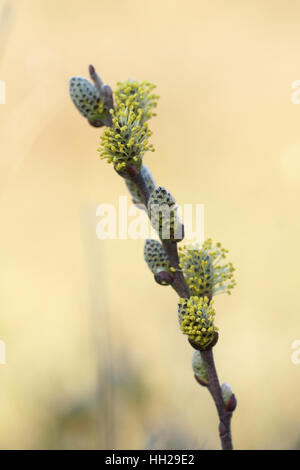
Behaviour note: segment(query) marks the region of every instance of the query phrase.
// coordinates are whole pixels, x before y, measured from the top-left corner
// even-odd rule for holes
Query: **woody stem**
[[[210,392],[215,403],[220,421],[219,426],[219,434],[223,450],[231,450],[233,449],[231,433],[231,422],[232,412],[226,410],[224,404],[220,385],[217,373],[215,366],[213,352],[212,348],[201,352],[202,359],[203,359],[208,376],[208,389]]]

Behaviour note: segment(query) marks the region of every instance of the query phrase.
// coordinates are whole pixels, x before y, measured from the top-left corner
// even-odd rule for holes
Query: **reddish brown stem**
[[[204,361],[208,376],[208,388],[211,394],[216,406],[220,422],[219,425],[219,433],[223,451],[224,450],[232,450],[233,448],[231,434],[231,422],[232,412],[226,410],[223,400],[221,390],[220,384],[218,378],[217,372],[215,366],[212,347],[209,349],[201,352],[202,359]]]

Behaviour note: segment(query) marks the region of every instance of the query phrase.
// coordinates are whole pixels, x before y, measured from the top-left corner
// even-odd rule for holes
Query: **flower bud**
[[[231,411],[231,412],[235,410],[237,403],[237,401],[234,394],[233,395],[232,389],[230,385],[226,383],[223,383],[221,386],[221,390],[224,404],[227,411]]]
[[[183,231],[183,226],[180,221],[177,214],[177,207],[174,199],[170,193],[164,188],[160,186],[155,189],[151,194],[148,203],[148,212],[152,226],[157,232],[162,240],[178,241],[182,240],[184,236]]]
[[[172,284],[173,280],[173,275],[170,269],[171,267],[168,257],[164,250],[162,246],[158,241],[151,239],[147,239],[145,243],[144,250],[144,258],[149,268],[154,275],[156,282],[162,285],[168,285]]]
[[[96,86],[91,83],[86,79],[81,77],[71,77],[69,84],[69,90],[71,98],[74,104],[81,114],[88,119],[89,122],[96,127],[100,127],[104,125],[104,121],[107,115],[107,110],[103,100],[102,99],[99,91]]]
[[[207,386],[209,382],[208,381],[208,376],[200,351],[195,350],[193,355],[192,362],[192,366],[195,376],[196,380],[203,386]]]

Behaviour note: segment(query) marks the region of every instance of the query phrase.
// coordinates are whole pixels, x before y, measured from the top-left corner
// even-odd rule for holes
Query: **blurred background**
[[[0,448],[7,449],[214,449],[219,448],[216,411],[208,392],[195,383],[191,367],[192,350],[177,327],[177,298],[173,290],[156,285],[143,260],[143,240],[97,240],[96,235],[96,208],[100,203],[118,204],[118,195],[127,195],[124,183],[97,154],[101,130],[90,127],[74,107],[68,95],[68,78],[73,75],[88,77],[87,66],[93,62],[104,81],[114,88],[117,81],[132,78],[154,82],[161,97],[157,117],[150,122],[156,152],[145,155],[144,161],[151,169],[158,184],[166,185],[180,203],[205,204],[205,236],[221,242],[230,251],[229,257],[236,267],[237,286],[231,296],[217,296],[216,305],[220,339],[214,351],[220,380],[230,382],[239,402],[232,423],[234,444],[237,449],[291,449],[300,447],[300,366],[292,363],[292,342],[300,338],[299,252],[300,128],[300,105],[292,104],[292,82],[300,79],[299,42],[299,1],[265,1],[133,0],[22,0],[0,1],[0,79],[6,83],[6,105],[0,105],[0,197],[1,228],[0,261],[0,339],[6,343],[6,365],[0,365]]]

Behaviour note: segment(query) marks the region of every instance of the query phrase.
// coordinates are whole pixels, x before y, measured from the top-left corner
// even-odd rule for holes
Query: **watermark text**
[[[296,340],[294,340],[291,346],[294,350],[291,356],[291,360],[294,365],[296,365],[300,364],[300,339]]]
[[[5,365],[6,363],[6,345],[4,341],[0,340],[0,365]]]
[[[181,224],[176,224],[175,219],[181,220],[184,226],[184,239],[191,241],[195,241],[201,244],[204,242],[204,204],[185,204],[176,206],[176,211],[168,206],[158,209],[155,205],[149,209],[150,221],[145,207],[141,205],[136,205],[130,202],[128,205],[128,196],[119,196],[118,202],[117,206],[110,204],[100,204],[96,210],[96,216],[101,219],[97,222],[96,231],[97,238],[101,240],[110,239],[120,239],[124,240],[129,239],[135,240],[139,239],[156,238],[156,232],[158,228],[160,217],[163,219],[162,239],[167,239],[170,235],[170,227],[174,226],[175,230],[174,235],[180,237],[180,233],[176,233],[176,228],[181,232]],[[167,230],[164,230],[166,225]]]

